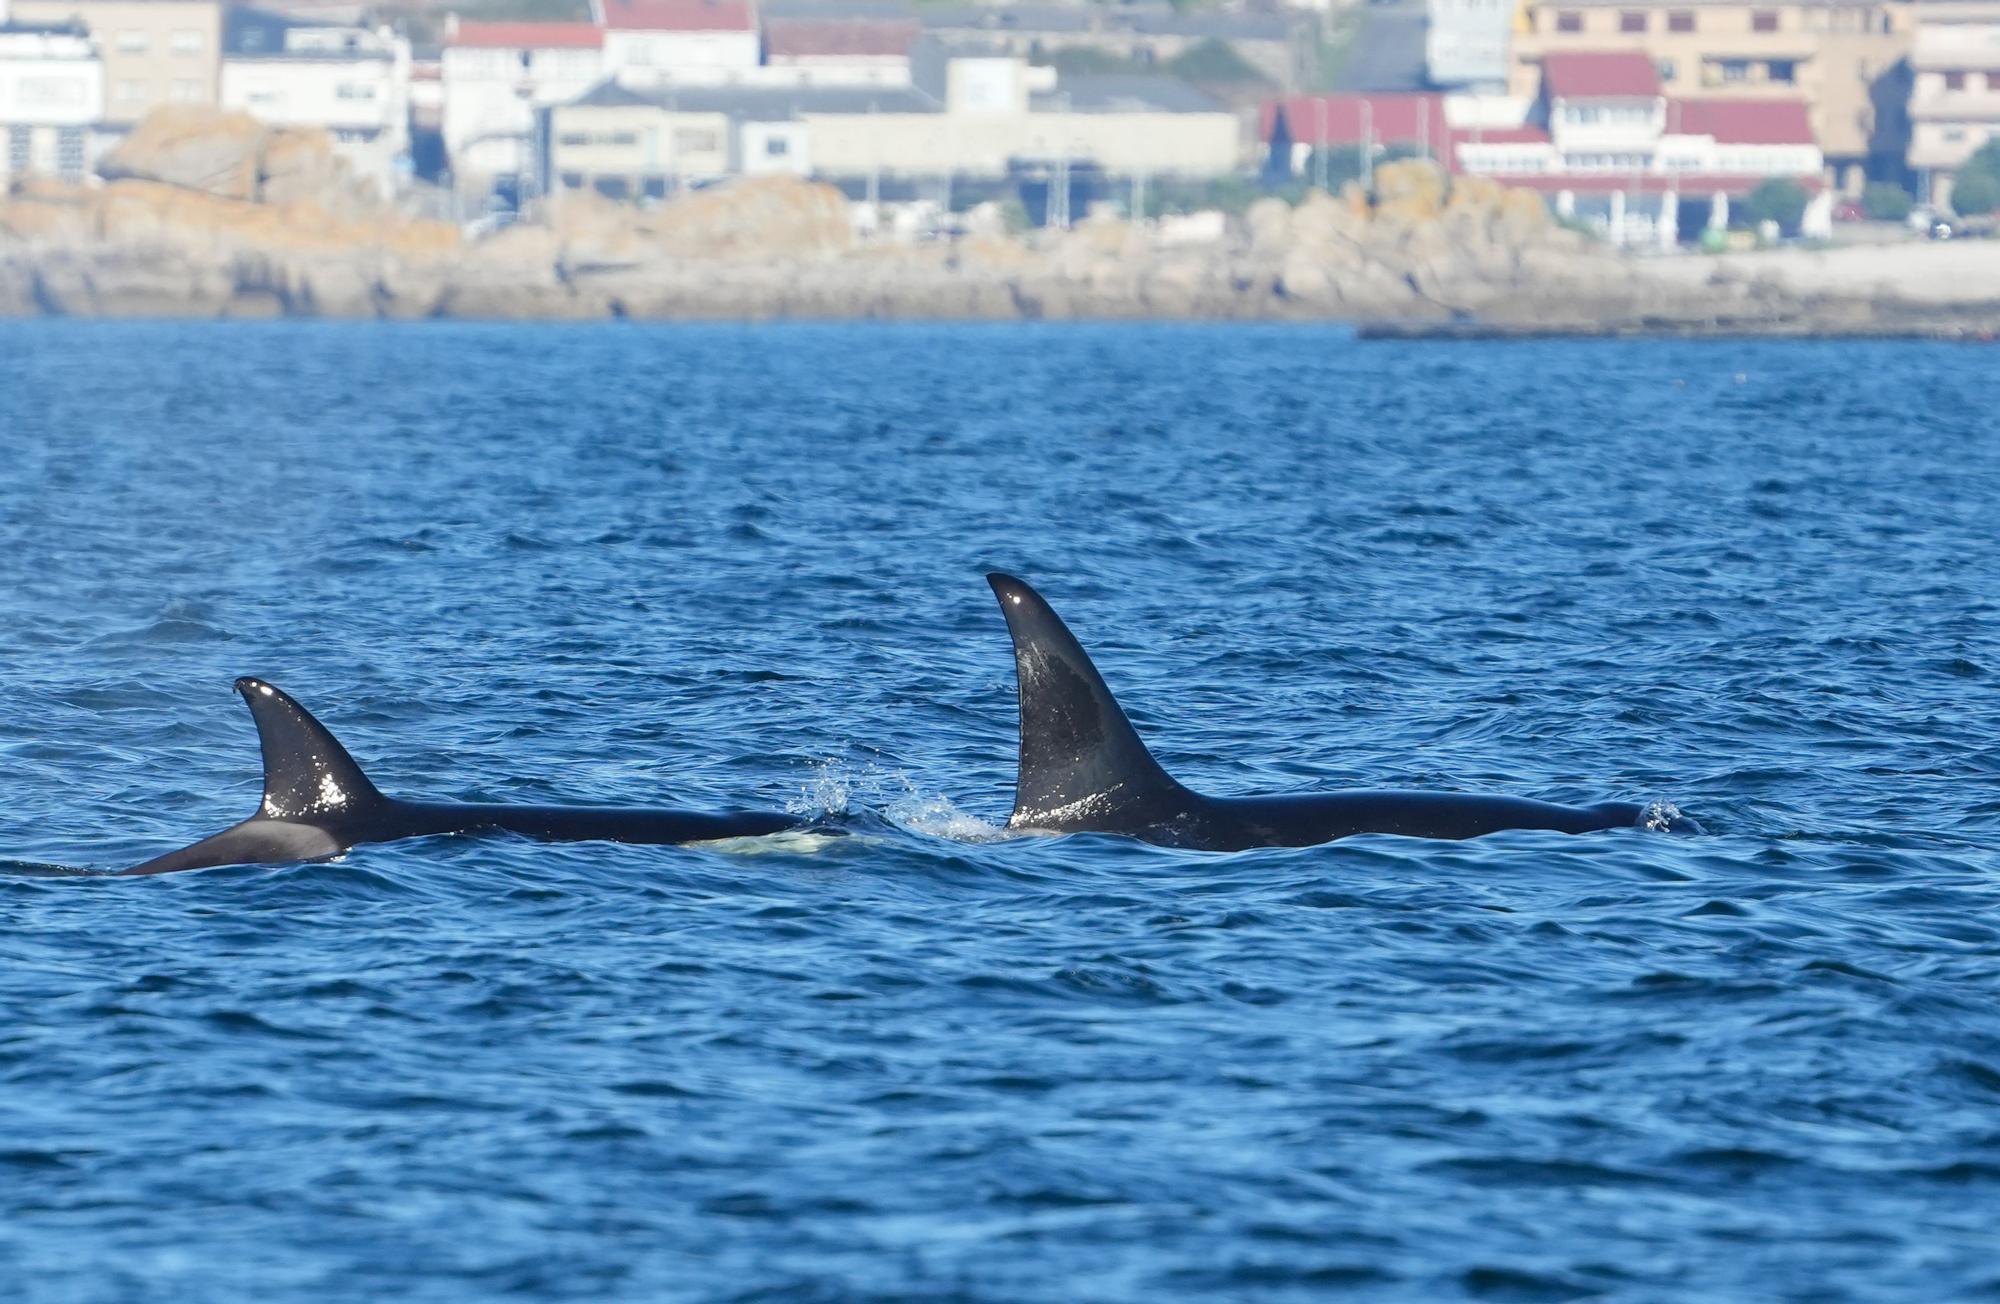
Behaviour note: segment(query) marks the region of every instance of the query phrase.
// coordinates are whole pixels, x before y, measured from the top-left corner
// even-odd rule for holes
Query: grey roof
[[[286,15],[253,9],[232,7],[224,11],[222,50],[227,57],[267,60],[293,60],[306,62],[372,60],[389,61],[391,53],[379,46],[319,50],[286,48],[286,32],[295,29],[319,29],[340,28],[348,25],[292,18]]]
[[[673,111],[721,113],[740,120],[785,121],[806,113],[936,113],[943,108],[937,101],[914,90],[890,88],[730,88],[726,87],[634,88],[607,80],[564,107],[656,106]]]
[[[1224,111],[1215,99],[1186,82],[1167,76],[1109,74],[1060,77],[1056,92],[1033,96],[1033,108],[1045,112],[1061,108],[1066,100],[1068,108],[1077,112],[1214,112]]]

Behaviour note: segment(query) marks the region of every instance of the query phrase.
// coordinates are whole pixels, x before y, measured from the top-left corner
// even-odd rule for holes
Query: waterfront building
[[[1425,51],[1427,81],[1434,87],[1489,93],[1503,92],[1508,84],[1510,45],[1516,14],[1515,0],[1428,0]]]
[[[242,110],[271,125],[324,129],[358,176],[373,181],[385,196],[393,194],[408,167],[410,58],[409,44],[388,29],[297,19],[258,10],[231,9],[224,24],[220,101],[223,108]]]
[[[633,84],[691,78],[720,83],[760,67],[762,46],[756,14],[749,0],[592,0],[593,19],[603,30],[604,71],[622,82]]]
[[[1523,0],[1519,29],[1513,39],[1511,90],[1532,95],[1548,55],[1574,52],[1627,50],[1650,58],[1668,96],[1760,101],[1803,100],[1808,106],[1815,139],[1840,189],[1857,194],[1867,176],[1901,175],[1907,135],[1908,54],[1915,24],[1909,0],[1555,0]]]
[[[1559,214],[1591,224],[1617,244],[1669,244],[1704,225],[1726,223],[1730,206],[1773,177],[1794,180],[1810,192],[1823,191],[1823,156],[1814,140],[1810,107],[1801,99],[1739,99],[1669,96],[1650,58],[1634,52],[1580,52],[1548,55],[1535,97],[1528,102],[1413,94],[1294,97],[1266,106],[1265,131],[1276,165],[1309,173],[1316,150],[1358,150],[1367,157],[1429,156],[1448,172],[1485,176],[1544,193]],[[1810,221],[1822,226],[1830,216],[1830,194],[1815,198]]]
[[[1238,119],[1199,92],[1165,78],[1080,78],[1057,87],[1048,70],[1008,56],[944,60],[939,83],[901,88],[640,87],[611,83],[550,112],[550,185],[559,192],[592,189],[614,198],[661,197],[685,185],[725,176],[780,172],[834,182],[858,194],[948,190],[956,181],[1050,184],[1053,177],[1216,177],[1236,172],[1244,159]]]
[[[2000,137],[2000,0],[1934,0],[1920,5],[1911,55],[1912,85],[1909,106],[1911,129],[1907,162],[1916,179],[1919,196],[1939,206],[1949,206],[1952,185],[1960,168],[1987,142]]]
[[[517,202],[543,169],[537,116],[548,107],[576,99],[603,78],[603,29],[595,24],[576,22],[455,22],[449,24],[440,62],[442,133],[446,162],[461,196],[483,197],[497,186],[512,191]]]
[[[15,179],[31,174],[51,175],[74,182],[84,180],[93,160],[93,127],[102,115],[104,104],[104,68],[89,32],[78,22],[43,24],[0,20],[0,176],[0,194]]]
[[[912,52],[922,34],[919,25],[909,20],[770,18],[764,24],[764,66],[770,71],[791,70],[800,86],[908,86],[912,84]]]
[[[14,22],[34,24],[80,24],[89,30],[103,65],[104,103],[98,129],[116,135],[125,133],[155,107],[170,104],[216,104],[219,87],[222,5],[215,0],[12,0],[11,17]]]

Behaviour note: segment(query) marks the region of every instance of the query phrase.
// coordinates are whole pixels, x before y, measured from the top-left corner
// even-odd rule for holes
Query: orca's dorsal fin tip
[[[246,676],[236,679],[234,687],[248,705],[258,729],[264,764],[263,798],[258,813],[262,818],[309,822],[337,819],[381,803],[384,798],[330,731],[286,693],[263,679]]]
[[[1028,583],[996,571],[987,576],[1005,615],[1014,646],[1020,707],[1019,768],[1012,824],[1047,828],[1094,827],[1096,821],[1147,812],[1164,800],[1178,800],[1185,791],[1161,768],[1139,738],[1084,649],[1050,605]]]

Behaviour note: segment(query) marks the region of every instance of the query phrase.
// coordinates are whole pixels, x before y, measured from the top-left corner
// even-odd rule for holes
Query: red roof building
[[[525,50],[554,49],[599,49],[603,43],[603,30],[590,22],[461,22],[447,35],[446,46],[454,48],[518,49]]]
[[[770,62],[875,59],[906,59],[922,30],[916,22],[867,20],[770,19],[764,27],[765,55]]]
[[[748,0],[596,0],[594,8],[603,26],[617,30],[675,32],[753,32],[757,26],[753,7]]]
[[[1667,132],[1673,134],[1712,136],[1718,144],[1743,145],[1813,145],[1815,141],[1809,106],[1804,100],[1766,99],[1690,99],[1668,101]]]
[[[1658,70],[1651,58],[1640,52],[1575,52],[1546,54],[1542,62],[1542,93],[1545,98],[1658,98],[1662,93]]]

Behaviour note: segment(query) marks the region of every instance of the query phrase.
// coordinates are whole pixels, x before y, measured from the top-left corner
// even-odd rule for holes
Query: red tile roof
[[[757,29],[750,0],[602,0],[602,11],[606,26],[613,29],[682,32],[747,32]]]
[[[602,29],[588,23],[572,22],[520,22],[461,22],[445,43],[451,47],[525,49],[601,48],[603,36]]]
[[[1718,143],[1751,145],[1814,144],[1815,140],[1808,104],[1802,100],[1776,99],[1693,99],[1668,101],[1667,129],[1669,133],[1712,136]]]
[[[772,19],[765,25],[765,49],[769,57],[905,57],[922,30],[916,22],[852,20]]]
[[[1636,52],[1577,52],[1573,53],[1551,53],[1544,56],[1542,82],[1544,90],[1550,97],[1571,98],[1647,98],[1659,96],[1661,88],[1657,67],[1649,56]]]
[[[1442,151],[1449,132],[1443,109],[1443,96],[1418,93],[1298,95],[1264,104],[1260,134],[1268,141],[1274,128],[1277,113],[1282,109],[1291,141],[1302,144],[1337,146],[1362,144],[1364,130],[1374,145],[1428,145],[1433,151]]]

